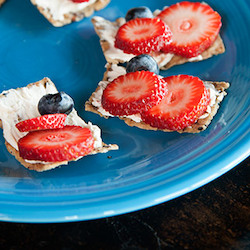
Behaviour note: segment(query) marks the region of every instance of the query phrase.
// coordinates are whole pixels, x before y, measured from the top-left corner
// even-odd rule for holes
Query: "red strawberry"
[[[88,2],[90,0],[70,0],[73,2],[77,3]]]
[[[22,121],[16,124],[17,129],[21,132],[27,132],[37,130],[45,129],[60,128],[64,127],[66,118],[68,116],[65,114],[48,114],[46,115],[45,115],[37,117]]]
[[[115,47],[116,47],[122,50],[126,53],[130,53],[135,55],[144,54],[148,54],[153,51],[158,51],[162,48],[164,44],[168,44],[172,38],[172,33],[167,25],[162,21],[158,18],[136,18],[127,22],[119,28],[115,38]]]
[[[120,76],[107,85],[103,93],[102,100],[102,107],[113,115],[121,116],[135,114],[149,109],[153,106],[157,104],[164,97],[166,90],[166,85],[164,81],[157,75],[152,72],[146,71],[138,71],[132,72]]]
[[[205,87],[202,81],[197,77],[190,76],[186,75],[180,75],[176,76],[170,76],[163,79],[167,82],[168,92],[162,101],[147,112],[142,113],[142,119],[145,123],[149,124],[153,127],[156,127],[160,129],[179,130],[191,125],[196,122],[199,117],[204,113],[210,101],[210,93]]]
[[[22,137],[18,142],[19,153],[22,158],[29,160],[35,160],[49,162],[57,162],[74,160],[82,156],[86,155],[92,151],[94,146],[94,139],[91,132],[88,128],[84,128],[79,126],[65,126],[64,128],[43,130],[29,132],[26,136]]]
[[[210,47],[217,37],[221,26],[221,19],[220,15],[216,12],[208,5],[204,3],[194,2],[189,2],[185,1],[173,5],[163,10],[158,16],[162,20],[169,26],[173,34],[173,39],[172,43],[167,45],[162,48],[162,51],[168,53],[174,53],[188,58],[197,56],[209,47]]]

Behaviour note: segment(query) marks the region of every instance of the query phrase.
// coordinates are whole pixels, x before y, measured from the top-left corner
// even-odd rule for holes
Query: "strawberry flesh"
[[[217,37],[221,26],[221,19],[220,15],[216,12],[208,5],[204,3],[184,1],[173,5],[165,9],[157,16],[167,24],[171,30],[173,34],[172,41],[170,44],[166,44],[162,49],[163,52],[168,53],[172,53],[188,58],[195,57],[201,54],[205,50],[210,47]]]
[[[128,115],[136,114],[149,109],[158,103],[163,98],[167,91],[166,88],[166,83],[157,75],[152,72],[146,71],[135,71],[137,72],[132,72],[122,75],[110,82],[104,90],[102,97],[102,105],[104,109],[113,115],[121,116]]]
[[[88,2],[90,0],[70,0],[73,2],[77,3]]]
[[[45,115],[29,119],[25,120],[20,122],[15,125],[20,132],[26,132],[44,129],[63,128],[65,124],[65,122],[67,115],[65,114],[49,114]]]
[[[148,124],[154,127],[161,129],[176,130],[180,130],[195,123],[201,115],[205,112],[210,101],[210,92],[205,87],[202,81],[197,77],[190,76],[186,75],[178,75],[164,78],[167,83],[168,92],[162,101],[157,105],[148,111],[141,114],[143,121]]]
[[[125,53],[137,55],[144,54],[148,54],[154,51],[158,51],[166,44],[170,43],[172,38],[172,33],[167,25],[162,21],[158,18],[136,18],[129,21],[124,24],[119,28],[115,38],[115,47],[120,49],[124,51]]]
[[[57,162],[74,160],[78,158],[88,154],[93,150],[94,146],[94,139],[92,133],[88,128],[84,128],[79,126],[65,126],[64,128],[43,130],[29,132],[26,136],[22,137],[18,142],[19,154],[23,159],[32,160],[42,161],[47,162]]]

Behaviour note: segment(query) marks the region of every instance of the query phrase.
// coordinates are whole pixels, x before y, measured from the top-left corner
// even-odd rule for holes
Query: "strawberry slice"
[[[88,128],[84,128],[79,126],[65,126],[64,128],[34,131],[30,132],[25,136],[21,138],[18,142],[19,154],[24,159],[31,160],[35,160],[47,162],[57,162],[74,160],[82,156],[89,154],[93,150],[94,146],[94,139],[92,133]]]
[[[113,115],[121,116],[128,115],[136,114],[149,109],[158,103],[164,96],[166,92],[166,83],[159,76],[152,72],[146,71],[135,71],[137,72],[132,72],[122,75],[110,82],[104,90],[102,97],[102,105],[104,109]]]
[[[153,127],[161,129],[180,130],[195,123],[200,116],[205,112],[208,105],[210,101],[210,93],[205,87],[202,81],[197,77],[190,76],[186,75],[179,75],[163,78],[167,82],[168,92],[162,101],[147,112],[142,113],[142,119],[145,123],[149,124]]]
[[[184,1],[170,6],[162,11],[158,16],[162,20],[169,26],[173,34],[172,44],[165,45],[162,49],[163,52],[168,53],[172,53],[188,58],[197,56],[209,47],[210,47],[217,37],[221,26],[221,19],[220,15],[216,12],[208,5],[204,3]]]
[[[70,0],[73,2],[77,3],[88,2],[90,0]]]
[[[143,54],[148,54],[153,51],[159,51],[163,46],[163,45],[167,44],[171,41],[172,37],[172,33],[167,25],[162,21],[158,18],[136,18],[129,21],[124,24],[119,28],[115,38],[115,47],[120,49],[127,53],[136,55]]]
[[[20,132],[26,132],[44,129],[60,128],[64,127],[66,118],[68,116],[65,114],[60,114],[56,113],[58,114],[49,114],[33,118],[25,120],[20,122],[15,125]]]

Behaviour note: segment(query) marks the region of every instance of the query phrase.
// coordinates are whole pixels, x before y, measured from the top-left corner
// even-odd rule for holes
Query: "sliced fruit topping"
[[[65,124],[65,122],[67,115],[65,114],[47,114],[49,115],[44,115],[42,116],[29,119],[25,120],[20,122],[15,125],[20,132],[27,132],[37,130],[48,129],[59,128],[63,128]]]
[[[159,51],[163,46],[163,45],[167,44],[171,41],[172,37],[172,33],[167,25],[162,21],[158,18],[137,18],[129,21],[124,24],[119,28],[115,38],[115,47],[120,49],[124,51],[125,53],[129,53],[137,55],[142,54],[147,54],[153,51]]]
[[[56,129],[42,130],[30,132],[25,136],[21,138],[18,142],[19,154],[24,159],[31,160],[35,160],[49,162],[57,162],[74,160],[82,156],[89,154],[93,150],[94,146],[94,139],[92,133],[88,128],[84,128],[79,126],[65,126],[64,128]]]
[[[74,102],[72,98],[64,92],[58,92],[60,93],[52,94],[48,94],[43,96],[39,101],[38,106],[38,110],[41,115],[49,114],[62,113],[68,114],[71,112],[74,107]]]
[[[154,17],[152,12],[151,11],[148,7],[142,6],[143,7],[138,7],[130,9],[126,14],[125,18],[126,22],[127,22],[133,19],[138,18],[152,18]]]
[[[128,115],[136,114],[149,109],[158,103],[164,96],[167,91],[166,88],[166,83],[158,76],[152,72],[146,71],[138,71],[125,74],[120,76],[107,85],[107,86],[104,90],[102,97],[102,105],[104,109],[113,115],[121,116]]]
[[[88,2],[90,0],[70,0],[73,2],[77,3]]]
[[[174,53],[188,58],[197,56],[209,47],[210,47],[217,37],[221,26],[221,19],[220,15],[216,12],[208,5],[204,3],[184,1],[170,6],[162,11],[158,16],[162,20],[169,26],[173,34],[173,40],[171,44],[166,45],[161,49],[166,53]]]
[[[159,68],[157,63],[154,59],[154,58],[147,54],[142,54],[134,57],[127,63],[126,70],[127,73],[132,72],[139,71],[143,71],[141,70],[153,72],[156,74],[159,74]]]
[[[195,123],[201,115],[205,112],[208,105],[210,101],[210,93],[205,87],[202,81],[197,77],[190,76],[186,75],[178,75],[164,78],[167,83],[168,92],[162,101],[147,112],[142,113],[142,119],[145,123],[149,124],[153,127],[161,129],[180,130]]]

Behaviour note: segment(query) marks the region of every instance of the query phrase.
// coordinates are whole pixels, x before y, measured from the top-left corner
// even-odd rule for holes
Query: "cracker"
[[[217,82],[207,81],[205,82],[213,84],[215,88],[220,94],[220,95],[216,97],[215,103],[211,106],[211,110],[209,114],[208,112],[206,117],[202,119],[198,119],[196,123],[191,126],[185,128],[176,132],[183,133],[198,133],[205,130],[211,122],[213,118],[216,114],[219,108],[220,103],[227,94],[225,90],[229,88],[230,84],[226,82]],[[124,120],[124,122],[128,125],[133,127],[133,126],[146,130],[160,130],[166,132],[174,132],[171,130],[163,129],[159,129],[151,126],[141,121],[142,122],[136,122],[133,120],[129,118],[119,117],[119,119]],[[93,101],[97,92],[100,88],[100,86],[98,86],[95,91],[95,93],[94,91],[87,102],[86,100],[85,106],[85,110],[88,111],[98,114],[103,117],[105,118],[109,118],[111,116],[106,116],[99,112],[97,107],[93,105]],[[103,81],[108,81],[108,72],[113,70],[112,69],[112,64],[108,64],[107,66],[107,70],[104,75]]]
[[[125,18],[118,18],[116,21],[112,22],[98,16],[92,18],[92,22],[95,30],[100,39],[100,44],[104,55],[107,62],[115,64],[123,63],[128,61],[135,55],[123,53],[123,51],[114,47],[114,41],[117,31],[121,25],[125,23]],[[154,57],[154,58],[158,64],[160,69],[165,70],[171,67],[189,62],[195,62],[207,59],[211,57],[225,52],[225,48],[224,44],[220,35],[219,34],[214,43],[198,57],[191,58],[186,58],[176,55],[172,54],[168,54],[160,52],[150,54]]]
[[[0,8],[1,6],[1,5],[7,0],[0,0]]]
[[[52,169],[62,165],[67,165],[68,161],[59,162],[43,164],[44,163],[33,163],[26,161],[21,157],[20,156],[18,151],[16,147],[8,141],[5,141],[5,143],[6,147],[10,154],[11,154],[25,167],[31,170],[34,170],[40,172]],[[53,93],[57,92],[57,90],[54,84],[48,77],[45,78],[37,82],[33,83],[30,84],[25,87],[16,89],[19,95],[25,95],[23,92],[24,89],[28,89],[28,91],[35,86],[40,87],[42,87],[43,92],[49,93]],[[4,114],[3,114],[6,110],[7,109],[3,108],[5,103],[6,103],[6,98],[10,98],[9,93],[13,90],[8,90],[10,91],[3,91],[0,95],[0,126],[3,130],[3,132],[6,132],[4,126],[4,122],[2,121]],[[90,154],[102,153],[106,153],[110,150],[114,150],[118,149],[118,146],[114,144],[108,144],[108,145],[102,142],[102,146],[100,147],[95,148]],[[83,123],[87,125],[77,114],[75,110],[73,108],[72,115],[74,115],[74,119],[80,120],[82,124]],[[21,114],[16,114],[17,120]],[[43,94],[44,93],[41,93],[41,98]],[[19,103],[20,106],[23,103]]]
[[[37,3],[37,0],[31,0],[31,3],[36,6],[39,11],[52,25],[56,27],[60,27],[70,23],[82,20],[84,17],[88,17],[90,16],[96,11],[100,10],[104,8],[109,4],[110,0],[96,0],[95,2],[80,10],[75,12],[69,12],[65,14],[64,15],[63,19],[61,20],[54,19],[50,9],[46,8],[46,9],[41,6]],[[50,0],[53,1],[55,0]]]

